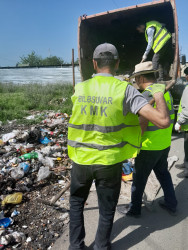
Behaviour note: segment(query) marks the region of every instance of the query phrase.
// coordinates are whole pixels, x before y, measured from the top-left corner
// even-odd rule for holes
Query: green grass
[[[27,84],[19,85],[10,83],[4,84],[0,83],[0,119],[4,124],[8,120],[12,120],[16,119],[20,122],[24,122],[23,118],[28,115],[29,115],[31,110],[41,111],[51,110],[55,111],[59,111],[63,113],[68,113],[70,116],[72,107],[71,97],[73,93],[73,88],[71,84],[63,84],[57,83],[44,85],[38,84]],[[29,121],[25,121],[26,124]]]

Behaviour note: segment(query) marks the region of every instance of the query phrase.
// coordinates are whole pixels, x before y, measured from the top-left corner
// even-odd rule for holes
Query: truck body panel
[[[147,43],[144,34],[139,34],[135,27],[140,23],[145,23],[149,21],[155,20],[165,24],[166,28],[172,33],[172,45],[170,49],[171,50],[172,60],[171,74],[172,78],[176,78],[178,70],[179,55],[178,44],[178,27],[175,0],[160,0],[144,4],[108,11],[88,16],[85,15],[79,18],[78,27],[78,49],[80,69],[82,80],[86,80],[90,78],[94,72],[92,62],[93,52],[97,45],[107,42],[115,45],[119,53],[120,61],[119,69],[116,75],[122,75],[131,74],[134,70],[134,66],[140,62],[147,46]],[[147,60],[151,60],[153,51],[151,54],[151,52]]]

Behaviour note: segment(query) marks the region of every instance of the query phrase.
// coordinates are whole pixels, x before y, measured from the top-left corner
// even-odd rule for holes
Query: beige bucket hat
[[[151,73],[153,72],[157,72],[159,70],[154,70],[153,67],[152,61],[148,61],[135,65],[135,70],[130,77],[131,78],[133,78],[139,75]]]

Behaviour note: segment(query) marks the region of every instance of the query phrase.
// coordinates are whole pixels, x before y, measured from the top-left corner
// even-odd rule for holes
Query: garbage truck
[[[139,34],[136,28],[139,23],[145,23],[154,20],[163,24],[169,30],[172,35],[172,43],[169,48],[169,52],[171,56],[169,76],[177,82],[171,90],[172,95],[174,98],[176,110],[178,109],[178,105],[186,82],[181,77],[181,69],[179,55],[178,30],[178,23],[176,5],[175,0],[159,0],[138,5],[97,13],[89,16],[85,15],[79,17],[78,24],[78,49],[80,73],[83,81],[92,77],[93,71],[93,67],[92,60],[93,52],[97,45],[107,42],[115,45],[119,53],[120,60],[119,69],[116,76],[127,76],[131,75],[136,64],[140,63],[143,54],[147,46],[147,43],[144,34]],[[147,60],[152,60],[152,54],[150,51],[150,55]]]

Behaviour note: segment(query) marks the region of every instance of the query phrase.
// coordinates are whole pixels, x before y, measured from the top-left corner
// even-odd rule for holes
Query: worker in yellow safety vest
[[[72,112],[68,127],[68,153],[73,162],[71,174],[70,209],[70,243],[69,250],[79,249],[83,249],[85,245],[84,241],[85,233],[83,213],[84,205],[89,193],[90,188],[94,180],[98,196],[99,212],[99,222],[94,245],[94,250],[110,249],[110,236],[112,228],[114,215],[120,191],[122,170],[122,162],[131,157],[136,156],[140,149],[141,129],[139,125],[138,115],[142,115],[156,125],[162,128],[167,128],[170,124],[170,120],[166,104],[163,95],[165,89],[163,84],[156,85],[151,92],[155,99],[156,103],[156,109],[152,108],[143,96],[129,83],[125,81],[121,81],[113,76],[118,68],[119,62],[119,57],[118,52],[114,45],[108,43],[104,43],[97,46],[93,54],[93,65],[96,72],[91,79],[78,83],[75,87],[75,92],[72,98],[73,105]]]
[[[148,44],[146,49],[142,57],[142,58],[141,62],[145,62],[148,57],[151,50],[153,50],[154,54],[152,58],[153,68],[155,69],[159,69],[159,73],[155,72],[156,78],[158,75],[158,81],[160,81],[169,80],[169,76],[170,64],[172,63],[173,57],[171,33],[169,32],[165,26],[157,21],[150,21],[145,24],[139,24],[136,29],[140,33],[145,33],[145,37]]]
[[[178,118],[176,123],[175,126],[175,130],[180,132],[180,131],[184,132],[184,153],[185,155],[183,164],[177,164],[175,167],[184,171],[176,175],[180,178],[188,178],[188,85],[187,83],[183,92],[179,107],[177,118]],[[184,71],[186,78],[187,82],[188,80],[188,66]]]
[[[149,176],[152,170],[153,170],[157,178],[160,183],[164,193],[164,200],[159,200],[159,205],[163,208],[167,210],[170,214],[175,215],[176,211],[177,202],[171,176],[168,170],[168,164],[167,159],[170,148],[171,142],[171,137],[174,120],[175,114],[174,116],[173,103],[172,98],[170,93],[166,92],[164,95],[165,100],[169,111],[171,123],[168,128],[162,129],[147,120],[140,117],[141,126],[143,131],[142,140],[142,147],[140,152],[135,160],[135,164],[133,174],[133,178],[131,198],[131,202],[127,207],[126,205],[118,207],[118,211],[122,214],[129,216],[138,217],[141,215],[142,196]],[[142,92],[143,95],[149,102],[152,97],[151,93],[156,81],[153,67],[152,62],[147,62],[141,63],[135,66],[135,71],[131,77],[135,77],[136,82]],[[154,104],[154,108],[156,108],[156,104]]]

